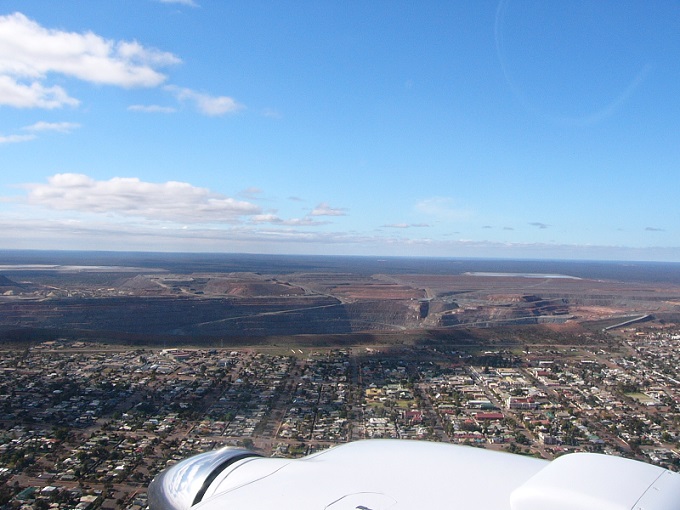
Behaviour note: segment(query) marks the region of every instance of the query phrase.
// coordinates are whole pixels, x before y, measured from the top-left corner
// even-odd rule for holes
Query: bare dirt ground
[[[535,274],[482,273],[442,274],[410,274],[364,273],[348,271],[317,271],[278,273],[246,271],[173,273],[132,268],[111,271],[104,267],[98,269],[58,271],[14,271],[0,277],[0,327],[6,331],[25,329],[113,333],[121,335],[154,335],[178,337],[254,337],[349,334],[364,332],[399,332],[437,329],[492,328],[523,325],[587,323],[646,315],[671,317],[680,314],[680,284],[618,281]]]

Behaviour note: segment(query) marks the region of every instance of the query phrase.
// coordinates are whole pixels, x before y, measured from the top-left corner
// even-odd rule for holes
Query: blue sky
[[[75,249],[526,258],[680,260],[680,6],[677,2],[504,0],[424,3],[392,1],[286,2],[199,0],[82,0],[78,1],[4,0],[0,9],[0,248]]]

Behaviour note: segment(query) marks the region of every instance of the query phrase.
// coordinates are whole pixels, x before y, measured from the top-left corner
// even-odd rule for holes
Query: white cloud
[[[280,223],[282,220],[277,215],[269,213],[270,214],[261,214],[253,216],[250,220],[254,223]]]
[[[137,221],[103,216],[75,217],[67,212],[54,212],[46,217],[26,208],[0,215],[0,234],[5,241],[6,248],[19,249],[70,249],[162,251],[207,252],[240,252],[357,255],[393,255],[461,257],[491,257],[551,259],[569,258],[588,260],[653,260],[680,261],[680,247],[640,247],[556,244],[552,243],[506,243],[485,241],[424,239],[395,236],[371,235],[356,232],[330,231],[311,231],[277,225],[269,226],[249,223],[234,225],[159,222],[141,219]]]
[[[198,7],[198,4],[192,0],[157,0],[161,3],[170,4],[178,4],[193,7]]]
[[[119,41],[106,39],[91,32],[78,33],[46,28],[19,12],[0,17],[0,104],[17,108],[37,108],[50,109],[79,105],[78,99],[74,98],[61,86],[49,84],[48,79],[56,74],[92,83],[130,88],[139,87],[157,87],[168,79],[159,69],[166,66],[181,63],[180,59],[171,53],[143,46],[137,41]],[[229,96],[214,96],[173,85],[166,88],[179,101],[190,101],[200,113],[211,116],[220,116],[241,110],[245,107]],[[175,108],[153,105],[131,105],[128,110],[150,113],[174,113]],[[192,0],[166,0],[166,2],[193,6],[197,6]]]
[[[197,92],[188,88],[184,88],[173,85],[169,85],[164,88],[173,94],[180,101],[191,101],[199,111],[204,114],[210,116],[219,116],[238,111],[245,107],[237,102],[232,98],[227,96],[211,96],[207,94]]]
[[[26,142],[34,140],[38,137],[35,133],[50,131],[64,133],[68,133],[74,129],[79,128],[81,124],[65,122],[53,123],[41,121],[22,128],[22,130],[31,132],[31,134],[21,135],[16,134],[5,136],[0,135],[0,145],[5,144]]]
[[[77,33],[45,28],[21,13],[0,16],[0,104],[23,108],[55,108],[67,105],[74,106],[78,104],[77,100],[69,96],[65,90],[57,86],[47,86],[44,82],[49,74],[55,73],[93,83],[127,87],[151,87],[160,85],[167,77],[155,68],[179,63],[180,59],[170,53],[144,47],[135,41],[118,41],[108,40],[91,32]]]
[[[282,223],[287,226],[317,226],[329,224],[329,221],[321,221],[315,220],[309,217],[305,217],[303,218],[295,218],[286,220]]]
[[[263,190],[259,188],[255,187],[250,187],[244,190],[243,190],[238,193],[238,196],[248,199],[255,199],[261,196],[263,192]]]
[[[407,229],[410,228],[421,228],[428,227],[431,225],[424,223],[418,223],[414,224],[406,223],[395,223],[391,224],[387,224],[382,227],[389,228]]]
[[[317,205],[313,211],[311,212],[311,216],[346,216],[346,209],[342,208],[332,208],[329,204],[324,202]]]
[[[416,211],[434,217],[438,219],[451,221],[454,220],[461,220],[470,216],[469,212],[455,207],[454,201],[450,198],[446,197],[433,197],[419,201],[415,206]]]
[[[116,177],[108,180],[97,180],[83,174],[63,173],[50,176],[45,183],[22,184],[28,192],[23,203],[25,217],[35,215],[45,217],[44,209],[52,210],[48,217],[55,219],[59,216],[73,221],[78,220],[84,225],[99,223],[111,224],[141,222],[147,225],[165,225],[169,228],[187,228],[186,225],[193,225],[192,231],[199,226],[212,230],[205,225],[217,225],[218,232],[224,224],[257,226],[268,224],[278,228],[313,227],[326,225],[330,222],[317,220],[312,213],[300,218],[281,218],[275,210],[264,211],[257,205],[247,200],[237,200],[188,183],[171,181],[162,183],[145,182],[137,178]],[[321,204],[315,211],[317,216],[345,214],[340,210],[331,208],[326,204]],[[253,197],[263,192],[255,187],[244,190]]]
[[[79,101],[69,96],[64,89],[58,86],[48,87],[44,86],[38,82],[34,82],[28,85],[19,83],[16,79],[10,76],[0,74],[0,105],[4,105],[19,108],[37,108],[50,109],[59,108],[63,106],[77,106]]]
[[[275,119],[280,119],[282,118],[282,114],[278,111],[274,109],[270,108],[266,108],[262,110],[261,114],[265,117]]]
[[[257,205],[244,201],[239,201],[187,183],[171,181],[163,183],[144,182],[137,178],[124,178],[116,177],[106,181],[98,181],[83,174],[66,173],[55,175],[49,178],[47,183],[26,185],[28,189],[28,204],[56,210],[103,214],[113,214],[128,217],[138,217],[153,220],[201,223],[237,223],[244,217],[261,214],[261,210]]]
[[[15,135],[1,136],[0,134],[0,145],[7,144],[18,143],[30,141],[35,139],[37,137],[34,135]]]
[[[167,114],[170,113],[174,113],[178,110],[172,107],[156,105],[130,105],[127,109],[128,111],[148,113],[163,113]]]
[[[255,224],[261,224],[266,223],[278,225],[303,227],[310,226],[318,226],[328,224],[328,222],[320,221],[315,220],[309,217],[287,219],[283,219],[276,215],[271,213],[267,214],[256,215],[251,218],[251,222]]]
[[[32,125],[22,128],[25,130],[34,132],[55,131],[61,133],[68,133],[75,129],[82,127],[77,123],[65,122],[51,123],[43,121],[40,121]]]

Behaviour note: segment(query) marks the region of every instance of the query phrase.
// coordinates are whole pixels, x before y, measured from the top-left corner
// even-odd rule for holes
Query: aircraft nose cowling
[[[230,447],[226,447],[219,450],[212,451],[193,456],[167,468],[156,476],[149,486],[148,493],[149,509],[154,510],[187,510],[200,501],[210,484],[222,471],[235,462],[248,457],[259,457],[259,455],[248,450]]]

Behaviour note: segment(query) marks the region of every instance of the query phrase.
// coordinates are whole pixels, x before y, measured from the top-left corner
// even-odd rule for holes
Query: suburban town
[[[5,508],[75,509],[104,508],[141,509],[147,507],[146,490],[151,479],[166,466],[193,454],[232,444],[269,456],[298,457],[345,442],[371,438],[394,438],[449,442],[551,459],[567,452],[590,451],[635,458],[676,471],[680,468],[680,328],[658,324],[633,327],[607,334],[608,344],[541,345],[537,344],[453,350],[440,346],[362,347],[314,349],[249,349],[137,348],[62,339],[34,344],[28,348],[5,349],[0,358],[0,504]]]

